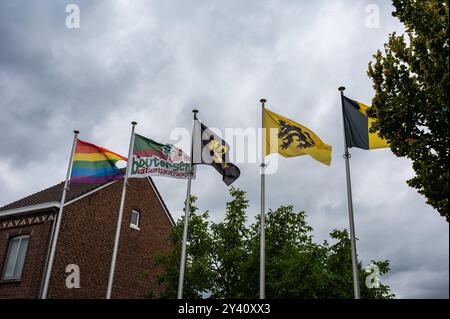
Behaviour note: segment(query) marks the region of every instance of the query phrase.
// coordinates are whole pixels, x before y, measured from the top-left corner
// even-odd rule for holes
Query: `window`
[[[5,280],[16,280],[21,278],[22,271],[24,263],[30,236],[18,236],[10,239],[7,252],[2,279]]]
[[[134,210],[132,211],[130,227],[137,230],[141,229],[139,227],[139,225],[140,213],[138,211]]]

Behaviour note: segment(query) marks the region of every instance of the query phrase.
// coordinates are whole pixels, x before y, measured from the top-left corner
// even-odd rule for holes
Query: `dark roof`
[[[60,203],[64,186],[64,181],[58,184],[11,203],[0,208],[0,212],[15,209],[53,202],[57,202]],[[71,184],[66,195],[66,203],[79,197],[106,184]],[[162,197],[152,179],[148,176],[148,180],[151,184],[156,192],[156,196],[160,199],[164,209],[173,225],[175,225],[175,222],[166,205]]]
[[[26,197],[19,200],[6,205],[0,208],[0,211],[5,211],[7,210],[20,208],[52,202],[60,202],[64,186],[64,181],[58,184],[38,192]],[[66,195],[66,202],[74,199],[86,193],[99,187],[105,184],[71,184],[68,191]]]

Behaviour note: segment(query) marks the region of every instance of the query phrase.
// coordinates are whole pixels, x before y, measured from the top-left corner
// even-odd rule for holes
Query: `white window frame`
[[[8,242],[8,246],[3,267],[3,269],[1,279],[3,281],[13,281],[20,280],[22,276],[23,271],[23,267],[24,267],[31,236],[29,235],[18,235],[20,236],[16,236],[9,238]],[[7,269],[8,262],[11,257],[10,255],[11,253],[11,248],[12,242],[15,240],[19,240],[19,242],[16,254],[13,258],[14,258],[13,269],[13,276],[11,277],[5,277]],[[18,257],[21,249],[22,242],[23,238],[28,240],[23,259],[20,274],[19,272],[18,276],[14,276],[14,272],[17,266]]]
[[[140,212],[137,210],[132,210],[130,226],[130,228],[137,230],[140,230],[139,224],[140,222]],[[137,224],[135,224],[131,221],[133,221],[133,218],[132,218],[135,213],[137,216]]]

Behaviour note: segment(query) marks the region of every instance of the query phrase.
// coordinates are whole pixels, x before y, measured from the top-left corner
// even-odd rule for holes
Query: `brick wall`
[[[61,227],[61,231],[49,289],[49,298],[105,298],[109,273],[122,186],[122,182],[117,182],[112,185],[96,192],[70,205],[65,209]],[[171,224],[150,185],[146,179],[130,179],[124,210],[119,250],[116,267],[115,278],[113,289],[113,298],[143,298],[145,293],[151,288],[157,293],[155,270],[153,264],[155,255],[170,248],[168,237],[171,229]],[[72,263],[80,266],[80,289],[67,289],[65,285],[66,274],[65,269],[67,265]],[[131,213],[133,209],[140,211],[140,231],[130,228]],[[144,272],[149,272],[149,278],[144,278]]]
[[[53,267],[48,294],[48,298],[105,298],[113,248],[120,199],[123,182],[119,181],[65,207]],[[150,289],[158,296],[158,291],[154,261],[155,256],[170,249],[169,235],[172,226],[151,185],[147,179],[130,179],[124,210],[120,242],[113,289],[113,298],[142,298]],[[9,237],[26,234],[31,235],[21,279],[17,282],[0,282],[0,298],[37,298],[39,295],[53,222],[48,221],[38,224],[4,229],[0,229],[0,267],[3,272]],[[67,275],[66,270],[67,264],[77,264],[80,269],[80,288],[67,289],[65,284]],[[140,212],[140,230],[130,229],[131,213],[133,209]],[[50,212],[40,212],[42,213],[21,215],[26,218]],[[0,219],[0,223],[6,221],[17,219],[17,217]],[[146,271],[148,277],[143,276]]]
[[[16,216],[0,218],[0,225],[4,223],[12,223],[24,221],[28,223],[29,220],[31,225],[10,228],[0,227],[0,275],[3,275],[4,267],[6,259],[6,255],[10,238],[21,235],[30,235],[30,239],[20,281],[0,281],[0,298],[38,298],[40,291],[41,279],[43,275],[45,264],[45,259],[49,244],[49,240],[53,224],[53,220],[47,219],[43,222],[32,224],[38,218],[45,216],[54,216],[56,211],[52,210],[33,214],[29,214],[25,216]]]
[[[147,180],[143,180],[131,179],[131,186],[132,190],[127,195],[127,199],[124,211],[124,218],[122,227],[120,251],[118,255],[115,282],[114,280],[113,298],[143,298],[143,292],[147,292],[150,288],[156,295],[159,292],[155,275],[157,271],[154,266],[154,259],[156,255],[162,252],[166,252],[170,250],[169,236],[172,226],[149,183]],[[140,231],[130,228],[131,212],[134,209],[140,212]],[[143,271],[147,271],[150,275],[148,279],[143,279]]]

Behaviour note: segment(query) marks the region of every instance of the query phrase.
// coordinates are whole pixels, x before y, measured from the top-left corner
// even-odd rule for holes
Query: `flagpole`
[[[351,156],[349,153],[347,143],[345,129],[344,101],[343,100],[345,87],[342,86],[337,89],[341,92],[341,98],[343,117],[344,139],[344,154],[346,171],[347,193],[348,207],[350,230],[351,249],[352,255],[353,284],[354,288],[354,299],[360,299],[360,291],[358,271],[357,255],[356,246],[356,240],[353,209],[351,184],[350,169],[349,159]]]
[[[41,299],[47,299],[48,290],[53,263],[60,229],[64,206],[66,196],[69,185],[69,181],[73,163],[73,160],[75,152],[77,139],[79,132],[78,130],[73,130],[74,136],[73,141],[70,158],[65,180],[64,187],[60,204],[59,211],[57,216],[56,225],[53,236],[51,246],[50,253],[45,276],[43,290],[41,295]]]
[[[261,208],[260,231],[260,278],[259,299],[265,299],[265,166],[266,168],[265,159],[265,143],[264,120],[263,122],[264,115],[264,111],[266,100],[261,98],[262,114],[262,127],[261,162]]]
[[[129,172],[132,162],[133,149],[134,139],[134,132],[137,122],[131,122],[132,126],[130,141],[128,156],[127,164],[124,178],[121,199],[120,203],[118,219],[116,228],[115,239],[110,270],[107,289],[106,299],[111,299],[114,277],[117,257],[119,245],[121,228],[126,192],[128,184],[128,178]]]
[[[178,286],[177,299],[183,299],[184,278],[185,272],[186,256],[187,244],[188,230],[188,226],[190,211],[190,206],[191,184],[193,172],[193,154],[194,154],[193,150],[194,144],[193,146],[194,136],[195,120],[197,120],[197,116],[198,110],[193,110],[193,126],[191,139],[190,166],[190,172],[188,177],[186,198],[185,205],[184,228],[183,230],[182,247],[180,265],[179,281]]]

